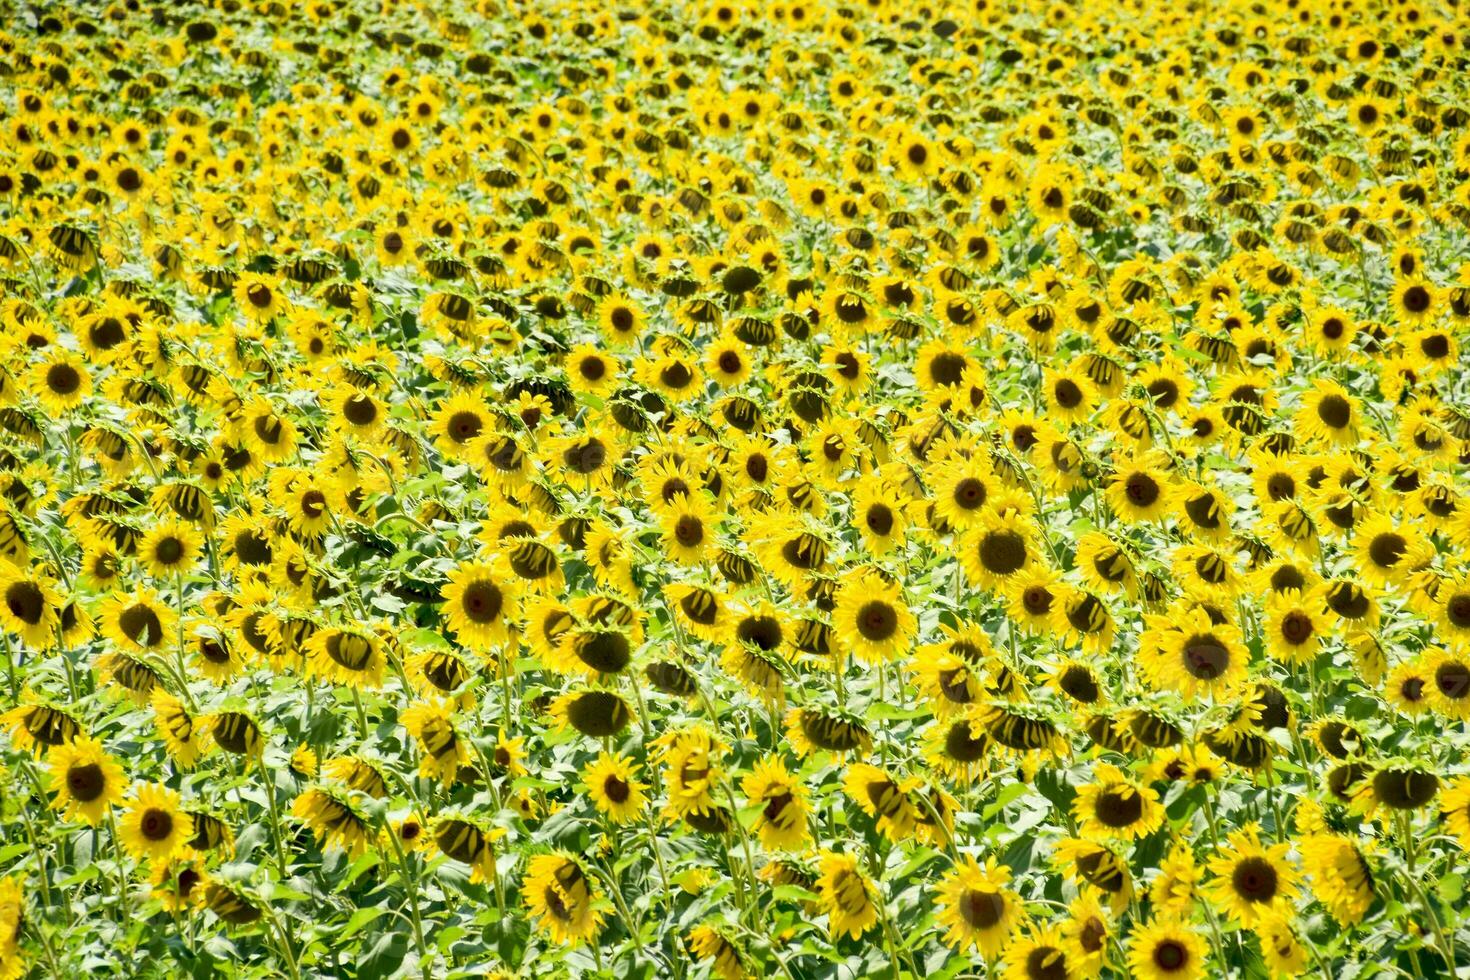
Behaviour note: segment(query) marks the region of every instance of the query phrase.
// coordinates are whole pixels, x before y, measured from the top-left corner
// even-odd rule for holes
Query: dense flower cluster
[[[1470,32],[1456,5],[1389,0],[1039,2],[482,0],[472,5],[385,0],[0,5],[0,750],[0,975],[511,976],[1138,978],[1448,976],[1470,958],[1460,905],[1470,828],[1470,396],[1460,352],[1470,321]]]

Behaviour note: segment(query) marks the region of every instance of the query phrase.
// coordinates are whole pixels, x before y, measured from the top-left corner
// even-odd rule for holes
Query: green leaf
[[[340,943],[355,935],[364,928],[386,913],[385,908],[372,906],[357,909],[334,937]]]
[[[383,934],[364,958],[359,961],[357,974],[358,980],[385,980],[397,973],[407,954],[410,942],[406,934],[394,931]]]

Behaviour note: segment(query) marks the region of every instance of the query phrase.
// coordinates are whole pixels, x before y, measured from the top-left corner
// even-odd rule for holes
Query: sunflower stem
[[[673,909],[674,902],[667,870],[659,846],[659,837],[653,820],[652,809],[645,805],[644,810],[645,822],[649,831],[649,842],[658,869],[663,891],[665,902],[671,913]]]
[[[113,846],[114,869],[116,873],[118,890],[117,909],[119,930],[125,932],[127,923],[131,917],[130,898],[127,877],[123,869],[124,856],[115,816],[110,807],[107,813],[107,823]]]
[[[280,816],[275,789],[274,770],[262,765],[262,781],[267,799],[270,822],[269,826],[280,880],[284,881],[287,877],[287,863],[283,837],[280,826]]]
[[[176,653],[180,687],[183,697],[191,712],[196,711],[197,707],[189,687],[185,643],[185,608],[182,572],[176,569],[174,574],[175,582],[177,619],[177,644]]]
[[[289,932],[273,908],[267,903],[265,907],[267,914],[274,929],[279,938],[278,947],[292,980],[300,980],[300,974],[294,947]]]
[[[646,953],[639,932],[638,924],[631,914],[623,896],[620,882],[617,876],[611,869],[599,863],[595,865],[601,874],[605,876],[609,894],[612,899],[620,917],[638,954],[643,957]]]
[[[350,687],[352,696],[359,733],[360,738],[365,742],[367,738],[367,722],[365,712],[360,693],[357,687],[354,685]]]
[[[389,840],[404,877],[415,941],[420,960],[421,972],[424,980],[431,980],[431,960],[425,942],[419,903],[417,875],[412,868],[399,840],[397,830],[388,824],[385,817],[383,831]]]

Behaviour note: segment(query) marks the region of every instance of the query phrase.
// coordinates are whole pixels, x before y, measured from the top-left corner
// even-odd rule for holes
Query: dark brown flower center
[[[982,566],[990,573],[1003,576],[1016,572],[1026,564],[1027,554],[1025,539],[1017,532],[1005,530],[988,531],[982,539],[979,546],[979,556]]]
[[[119,625],[123,633],[132,641],[140,646],[149,647],[156,645],[162,640],[162,627],[160,619],[156,612],[145,604],[134,604],[123,610],[119,617]]]
[[[1260,857],[1249,857],[1237,862],[1232,875],[1232,886],[1236,894],[1244,900],[1253,903],[1270,902],[1275,896],[1278,889],[1278,873],[1267,859]]]
[[[1001,921],[1005,911],[1005,901],[1003,896],[997,892],[977,890],[967,890],[961,895],[958,907],[959,912],[966,923],[974,928],[983,930],[992,928]]]
[[[880,600],[874,600],[863,605],[858,612],[856,626],[863,637],[871,642],[884,642],[896,633],[898,626],[898,617],[896,611],[887,603]]]
[[[1282,636],[1290,643],[1294,645],[1299,645],[1306,642],[1313,634],[1315,627],[1310,617],[1305,612],[1294,610],[1284,616],[1280,627]]]
[[[625,803],[631,795],[630,784],[618,776],[614,774],[605,777],[603,785],[604,795],[615,805]]]
[[[1429,308],[1431,300],[1430,294],[1427,289],[1419,285],[1413,285],[1404,291],[1402,301],[1404,308],[1411,313],[1417,314],[1425,312]]]
[[[1441,665],[1436,669],[1435,682],[1442,695],[1450,699],[1459,700],[1470,694],[1470,667],[1462,663],[1450,661]]]
[[[46,375],[46,384],[49,390],[60,396],[67,396],[76,392],[81,385],[81,377],[78,371],[70,365],[62,363],[53,365],[48,368]]]
[[[139,827],[141,833],[148,841],[157,842],[166,841],[172,833],[174,824],[172,817],[167,811],[155,808],[149,808],[143,814],[140,820]]]
[[[1148,507],[1155,503],[1160,495],[1160,488],[1157,482],[1148,474],[1139,472],[1129,474],[1125,481],[1125,493],[1129,501],[1136,506],[1143,508]]]
[[[462,607],[467,617],[474,623],[483,624],[494,622],[499,616],[502,610],[504,599],[502,592],[493,582],[486,580],[475,580],[467,585],[462,594]]]
[[[1140,793],[1132,787],[1124,786],[1110,786],[1101,792],[1096,798],[1094,806],[1094,815],[1099,822],[1108,827],[1118,829],[1130,827],[1140,820],[1143,814],[1143,799]]]
[[[12,615],[31,626],[39,624],[44,616],[45,608],[44,594],[37,584],[26,581],[12,583],[7,589],[5,596],[7,609]]]
[[[90,803],[101,797],[106,787],[106,778],[100,765],[92,763],[70,767],[66,774],[66,783],[68,792],[73,798],[82,803]]]
[[[1185,667],[1192,676],[1202,680],[1215,680],[1228,669],[1230,662],[1229,652],[1217,638],[1210,634],[1191,636],[1184,645],[1184,653]]]
[[[1060,949],[1050,946],[1038,946],[1029,953],[1025,962],[1025,969],[1027,980],[1067,980],[1070,976],[1066,963],[1065,955]]]
[[[1187,964],[1189,960],[1189,953],[1187,947],[1174,939],[1165,939],[1155,946],[1152,954],[1152,958],[1156,966],[1161,970],[1168,972],[1174,972],[1182,970]]]
[[[987,488],[981,480],[972,477],[968,477],[961,480],[956,484],[953,495],[954,503],[963,510],[973,510],[983,506],[988,496]]]
[[[1330,428],[1337,429],[1345,428],[1351,421],[1352,412],[1350,403],[1344,397],[1334,394],[1329,394],[1320,401],[1317,408],[1317,413],[1321,421]]]

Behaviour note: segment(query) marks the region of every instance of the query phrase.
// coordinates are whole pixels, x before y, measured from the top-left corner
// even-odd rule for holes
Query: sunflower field
[[[1470,975],[1470,480],[1470,31],[1456,0],[1050,0],[209,0],[0,3],[0,977],[386,978],[1142,978],[1445,978]]]

